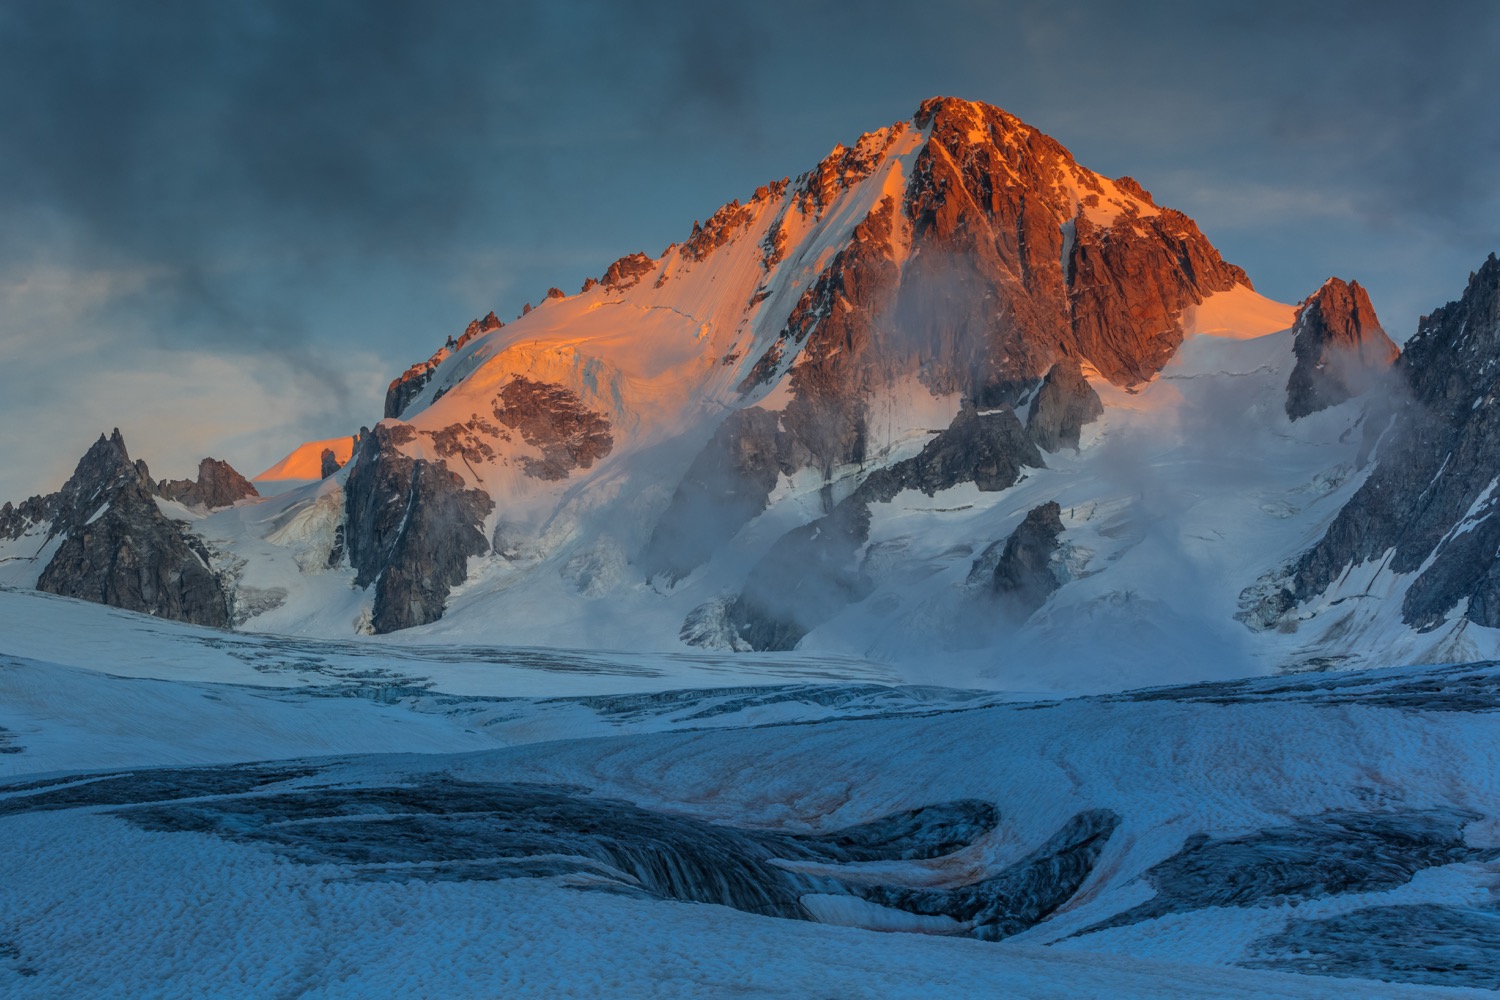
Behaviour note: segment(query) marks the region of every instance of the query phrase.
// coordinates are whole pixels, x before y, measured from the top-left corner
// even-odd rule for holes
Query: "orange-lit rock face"
[[[520,462],[527,475],[544,480],[560,480],[576,469],[587,469],[598,459],[608,455],[614,446],[609,423],[603,416],[583,407],[576,394],[561,386],[537,382],[524,378],[516,378],[501,391],[493,406],[494,419],[518,432],[526,443],[540,450],[540,457],[523,456]]]
[[[601,283],[609,288],[627,288],[635,284],[645,275],[655,270],[657,264],[643,253],[637,252],[621,258],[609,266]]]
[[[901,196],[880,201],[793,309],[782,334],[753,364],[741,390],[748,392],[776,378],[796,352],[785,424],[813,461],[826,467],[864,458],[864,402],[894,379],[916,375],[935,394],[960,393],[985,404],[1011,402],[1062,358],[1085,359],[1116,384],[1131,385],[1153,377],[1182,341],[1181,313],[1213,293],[1249,283],[1241,269],[1226,264],[1186,215],[1158,207],[1135,180],[1110,181],[1081,168],[1060,144],[997,108],[945,98],[924,102],[913,123],[930,134],[917,153]],[[801,180],[796,203],[805,211],[822,211],[844,187],[867,176],[904,127],[863,138],[854,149],[839,148]],[[771,267],[787,254],[783,230],[774,226],[764,242],[765,259]]]
[[[1358,283],[1332,278],[1298,310],[1294,347],[1298,360],[1289,381],[1285,411],[1294,420],[1365,392],[1401,353],[1381,326],[1366,292]]]
[[[951,99],[933,99],[920,107],[916,121],[933,131],[920,159],[907,202],[916,262],[937,257],[954,262],[951,274],[920,274],[904,280],[920,295],[924,284],[936,285],[954,298],[964,291],[972,313],[954,318],[932,308],[910,310],[911,319],[936,313],[940,320],[929,324],[929,339],[942,344],[956,337],[980,341],[967,347],[972,366],[953,370],[950,377],[980,398],[1015,381],[1039,377],[1062,353],[1084,357],[1109,379],[1124,386],[1150,378],[1181,341],[1180,313],[1207,295],[1248,281],[1240,269],[1226,264],[1186,216],[1158,208],[1136,181],[1114,182],[1081,168],[1063,146],[1000,109]],[[987,316],[977,301],[993,301]]]

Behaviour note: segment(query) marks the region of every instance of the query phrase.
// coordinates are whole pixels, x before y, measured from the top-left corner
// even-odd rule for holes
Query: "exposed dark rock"
[[[1297,360],[1287,386],[1286,412],[1293,421],[1368,391],[1401,353],[1382,328],[1365,290],[1358,284],[1331,278],[1299,308],[1294,328],[1294,350]]]
[[[1103,405],[1097,393],[1084,376],[1076,358],[1065,358],[1054,364],[1047,374],[1032,403],[1027,422],[1028,432],[1039,448],[1054,453],[1064,447],[1075,449],[1079,447],[1081,428],[1103,415]]]
[[[110,437],[100,436],[80,460],[73,474],[56,496],[55,511],[51,533],[53,537],[87,521],[103,504],[108,495],[117,489],[127,486],[139,487],[149,496],[156,491],[144,462],[131,462],[121,432],[115,427]]]
[[[888,502],[904,489],[916,489],[929,496],[964,483],[974,483],[982,492],[998,492],[1016,484],[1024,467],[1043,468],[1046,464],[1009,406],[982,412],[966,401],[949,427],[933,437],[917,456],[871,473],[850,498],[862,502]]]
[[[384,418],[400,418],[406,413],[410,405],[430,383],[439,365],[478,336],[503,328],[505,324],[491,310],[485,317],[470,322],[459,338],[448,337],[444,345],[426,360],[412,365],[388,385],[383,414]],[[432,401],[440,398],[449,387],[445,385],[436,391]],[[563,293],[553,288],[559,298]]]
[[[460,349],[473,339],[486,333],[503,328],[504,324],[492,310],[485,317],[470,322],[464,333],[451,345],[456,349]]]
[[[788,241],[788,237],[782,221],[778,219],[768,231],[761,244],[763,269],[769,273],[784,259]]]
[[[1030,510],[1023,521],[1005,541],[999,553],[993,552],[1001,543],[993,543],[975,562],[971,580],[983,569],[989,569],[987,583],[990,590],[999,597],[1006,616],[1018,622],[1023,621],[1063,584],[1054,560],[1064,528],[1060,516],[1060,505],[1053,500]]]
[[[726,609],[726,623],[739,643],[753,650],[793,650],[807,632],[868,595],[872,586],[857,558],[869,532],[870,516],[868,505],[851,497],[837,505],[830,514],[783,535],[748,575],[741,593]]]
[[[611,264],[600,282],[608,289],[624,290],[639,282],[640,279],[654,270],[657,263],[640,251],[625,256]]]
[[[254,486],[226,462],[205,457],[200,463],[197,480],[162,480],[155,489],[159,496],[191,506],[210,510],[231,506],[240,499],[260,496]]]
[[[1382,558],[1388,571],[1399,574],[1421,571],[1403,599],[1402,614],[1407,624],[1426,629],[1438,626],[1462,602],[1464,616],[1480,625],[1500,627],[1500,534],[1493,480],[1500,463],[1500,303],[1500,263],[1492,254],[1470,281],[1461,300],[1442,307],[1421,321],[1418,332],[1391,368],[1391,383],[1366,420],[1381,428],[1390,425],[1379,441],[1375,469],[1330,525],[1323,538],[1292,567],[1289,589],[1299,604],[1327,589],[1349,566]]]
[[[526,474],[542,480],[561,480],[575,469],[587,469],[598,459],[608,455],[614,446],[608,420],[603,415],[585,408],[576,393],[558,384],[537,382],[517,376],[501,390],[493,405],[494,416],[502,424],[518,431],[527,443],[541,450],[541,457],[523,457],[521,461]]]
[[[566,294],[561,289],[554,286],[549,288],[546,293],[545,298],[550,300],[553,299],[562,299],[566,298]]]
[[[343,565],[347,551],[347,522],[341,518],[334,528],[334,538],[326,562],[328,569]]]
[[[344,488],[346,501],[345,541],[350,564],[357,570],[356,585],[376,587],[372,625],[379,634],[438,620],[451,589],[467,577],[467,558],[489,551],[481,525],[495,505],[486,492],[470,488],[442,462],[411,458],[400,451],[398,445],[413,438],[410,426],[380,423],[371,431],[362,431]]]
[[[496,453],[490,442],[499,437],[509,438],[493,424],[476,414],[463,423],[454,423],[438,430],[421,432],[432,438],[436,451],[443,457],[460,457],[473,473],[474,466],[492,459]]]
[[[0,539],[16,540],[28,532],[48,525],[55,519],[58,494],[33,496],[15,505],[9,502],[0,507]]]
[[[321,454],[321,458],[320,479],[327,479],[342,468],[342,464],[338,460],[332,448],[324,448]]]
[[[695,261],[701,260],[718,247],[728,242],[752,220],[754,213],[752,205],[741,206],[737,199],[718,209],[702,226],[695,221],[691,237],[681,246],[680,252],[685,259]]]
[[[725,623],[738,643],[759,650],[791,650],[807,632],[868,594],[873,586],[856,557],[868,539],[871,503],[887,503],[905,489],[917,489],[930,496],[961,483],[975,483],[982,491],[1000,491],[1016,483],[1024,467],[1043,467],[1043,460],[1013,412],[1007,408],[982,413],[966,403],[949,428],[934,437],[917,456],[876,471],[825,517],[783,535],[751,572],[740,595],[725,609]]]
[[[219,627],[230,624],[230,602],[217,575],[210,569],[208,548],[182,525],[162,515],[154,498],[155,488],[143,463],[131,463],[118,428],[109,439],[101,435],[56,497],[50,537],[66,536],[38,580],[38,590],[172,619]]]
[[[718,429],[682,479],[639,561],[648,579],[659,576],[674,584],[710,558],[715,548],[730,539],[745,524],[764,511],[778,478],[788,464],[784,454],[788,437],[779,430],[779,415],[754,406],[733,412]]]
[[[67,526],[87,517],[101,506],[98,499],[121,483],[139,483],[151,494],[155,489],[145,462],[131,463],[125,450],[123,439],[117,427],[110,438],[102,437],[90,447],[63,488],[52,494],[32,496],[16,505],[7,502],[0,509],[0,537],[14,540],[29,532],[46,532],[47,541],[63,532]]]
[[[387,390],[383,416],[387,418],[399,418],[413,401],[431,381],[437,366],[441,359],[440,355],[446,355],[446,350],[441,350],[433,359],[413,365],[390,383]]]

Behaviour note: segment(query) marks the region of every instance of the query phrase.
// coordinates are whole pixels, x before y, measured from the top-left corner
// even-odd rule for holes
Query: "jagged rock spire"
[[[1330,279],[1300,307],[1294,327],[1294,350],[1298,360],[1288,382],[1285,408],[1289,417],[1295,420],[1364,393],[1401,353],[1383,330],[1365,289],[1356,282],[1347,283],[1336,277]]]

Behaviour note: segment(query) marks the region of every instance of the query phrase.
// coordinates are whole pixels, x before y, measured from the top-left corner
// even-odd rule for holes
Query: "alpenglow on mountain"
[[[837,147],[811,170],[724,206],[659,255],[627,254],[572,295],[555,288],[510,324],[489,314],[391,382],[383,418],[346,439],[303,445],[260,480],[306,480],[264,499],[221,463],[205,463],[198,483],[153,483],[118,435],[100,440],[62,491],[0,508],[0,581],[209,625],[334,637],[374,631],[415,638],[622,649],[837,652],[1041,689],[1065,675],[1072,689],[1203,677],[1205,649],[1226,676],[1289,667],[1455,660],[1500,655],[1500,590],[1488,542],[1495,466],[1486,429],[1495,393],[1500,271],[1492,257],[1456,302],[1434,312],[1402,355],[1359,285],[1332,278],[1297,306],[1266,300],[1183,213],[1158,205],[1137,181],[1094,174],[1044,133],[989,105],[934,97],[906,120]]]

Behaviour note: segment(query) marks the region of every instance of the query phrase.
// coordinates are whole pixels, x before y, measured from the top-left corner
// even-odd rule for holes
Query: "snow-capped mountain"
[[[384,419],[347,441],[314,442],[297,449],[259,481],[307,481],[271,497],[191,504],[155,491],[155,514],[175,524],[189,554],[151,573],[223,612],[184,611],[184,601],[139,600],[124,607],[260,631],[338,636],[362,632],[611,648],[828,651],[921,665],[934,678],[981,675],[1031,687],[1091,688],[1201,676],[1205,643],[1225,675],[1300,665],[1406,662],[1446,650],[1460,633],[1469,656],[1500,650],[1474,580],[1441,585],[1442,598],[1398,614],[1388,600],[1369,601],[1357,629],[1340,610],[1364,567],[1397,546],[1398,557],[1376,573],[1381,595],[1404,592],[1434,546],[1455,552],[1489,508],[1481,447],[1432,449],[1403,395],[1488,398],[1496,325],[1492,309],[1460,304],[1435,313],[1400,361],[1360,286],[1332,279],[1299,307],[1265,300],[1183,214],[1157,205],[1136,181],[1089,172],[1055,141],[998,108],[940,97],[923,103],[914,117],[836,149],[812,170],[725,206],[660,255],[629,254],[571,296],[555,288],[511,324],[487,315],[391,383]],[[40,497],[0,513],[0,573],[4,582],[115,603],[99,579],[133,572],[88,520],[118,509],[103,493],[88,513]],[[1465,477],[1430,513],[1422,552],[1395,537],[1410,505],[1361,516],[1385,477],[1405,475],[1413,505],[1433,477]],[[1419,450],[1435,469],[1397,473],[1396,448]],[[1463,302],[1495,282],[1488,264]]]
[[[658,257],[630,254],[572,296],[555,289],[511,324],[488,314],[391,382],[382,419],[352,436],[302,444],[252,482],[211,458],[193,480],[155,481],[118,432],[100,436],[59,491],[0,508],[0,837],[0,993],[19,996],[779,996],[1440,997],[1500,988],[1500,728],[1500,585],[1495,490],[1500,480],[1500,263],[1493,257],[1399,349],[1359,284],[1331,278],[1296,306],[1263,298],[1182,214],[1157,205],[1137,182],[1092,174],[1051,139],[992,106],[934,98],[915,115],[719,211]],[[1285,678],[1277,671],[1392,666]]]

